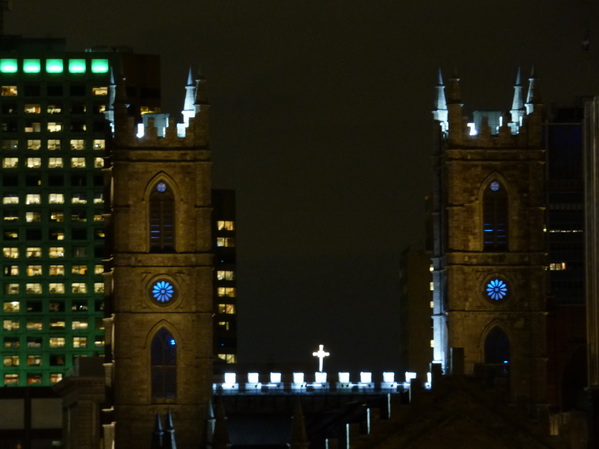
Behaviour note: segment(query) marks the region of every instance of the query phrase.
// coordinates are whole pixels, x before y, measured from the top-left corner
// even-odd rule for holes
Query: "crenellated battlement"
[[[126,117],[122,119],[117,115],[115,119],[115,139],[118,145],[127,148],[146,148],[157,147],[166,148],[199,147],[206,148],[208,144],[208,127],[206,113],[201,112],[194,117],[189,118],[189,124],[178,123],[168,114],[148,114],[142,115],[142,122],[137,123],[133,117]]]
[[[543,116],[543,106],[540,101],[538,89],[538,78],[534,75],[534,68],[529,79],[528,93],[525,101],[523,97],[523,87],[520,81],[520,69],[517,75],[511,109],[505,112],[493,110],[474,111],[471,118],[464,114],[463,105],[461,98],[460,78],[456,75],[452,75],[447,86],[447,96],[445,91],[446,87],[440,71],[436,91],[435,109],[433,115],[438,124],[441,136],[445,139],[449,148],[519,148],[537,148],[541,146],[541,131]]]

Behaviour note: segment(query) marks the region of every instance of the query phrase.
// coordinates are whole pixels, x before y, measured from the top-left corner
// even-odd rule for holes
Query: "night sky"
[[[398,370],[399,308],[398,270],[400,253],[406,245],[423,245],[424,197],[431,191],[432,105],[438,66],[447,77],[456,67],[462,79],[462,99],[468,109],[509,109],[518,65],[526,75],[534,64],[544,103],[574,104],[576,96],[599,92],[599,3],[595,0],[458,1],[322,0],[14,0],[13,10],[5,20],[5,33],[34,37],[66,37],[70,51],[98,45],[128,45],[139,53],[160,54],[162,63],[164,109],[175,112],[182,108],[187,69],[201,69],[208,82],[215,187],[237,190],[239,360],[243,363],[306,363],[318,367],[311,354],[321,342],[332,354],[325,363],[326,370]],[[591,29],[591,50],[585,53],[580,45],[587,28]]]

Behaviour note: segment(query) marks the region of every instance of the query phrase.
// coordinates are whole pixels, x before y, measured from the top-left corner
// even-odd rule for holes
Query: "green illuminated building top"
[[[0,349],[3,361],[0,378],[1,385],[48,385],[59,381],[72,367],[74,358],[80,356],[103,355],[104,351],[103,309],[104,305],[104,285],[102,260],[105,255],[104,188],[103,166],[106,140],[109,124],[107,120],[111,90],[111,68],[127,75],[127,90],[134,112],[154,112],[159,106],[159,63],[157,57],[133,54],[129,51],[108,49],[104,51],[64,52],[64,41],[55,39],[41,40],[4,37],[0,39],[0,199],[2,206],[0,233],[2,252],[1,287],[2,342]],[[143,83],[137,83],[136,74],[144,73]]]

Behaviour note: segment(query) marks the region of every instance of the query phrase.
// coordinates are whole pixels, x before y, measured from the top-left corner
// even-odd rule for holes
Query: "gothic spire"
[[[164,432],[163,432],[161,420],[159,413],[156,413],[156,417],[153,435],[151,445],[151,449],[162,449],[163,437]]]
[[[445,130],[447,129],[448,112],[447,107],[447,103],[445,93],[445,87],[442,76],[442,72],[439,67],[438,74],[438,81],[436,86],[436,90],[435,109],[433,110],[433,114],[434,120],[441,122],[442,129]]]
[[[172,416],[170,409],[166,413],[166,428],[164,434],[164,439],[162,449],[177,449],[174,433],[175,433]]]
[[[514,94],[512,103],[512,107],[510,111],[511,115],[511,121],[520,126],[522,118],[524,115],[525,111],[523,95],[523,87],[521,81],[521,70],[519,66],[517,73],[516,80],[514,87]]]
[[[196,96],[196,86],[192,77],[192,69],[193,68],[189,67],[187,83],[185,87],[186,92],[184,102],[184,106],[182,112],[184,122],[187,126],[190,118],[195,116],[196,112],[194,105]]]
[[[527,115],[532,113],[535,109],[535,107],[541,104],[538,82],[539,82],[539,78],[535,74],[535,70],[533,66],[529,80],[529,84],[525,106]]]

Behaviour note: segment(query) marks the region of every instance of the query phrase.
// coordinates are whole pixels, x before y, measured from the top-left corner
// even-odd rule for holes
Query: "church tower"
[[[442,364],[445,373],[451,372],[452,364],[464,364],[464,373],[483,377],[487,385],[502,385],[509,388],[511,401],[539,404],[544,402],[546,385],[545,288],[545,155],[541,141],[542,112],[535,75],[530,78],[528,95],[524,104],[519,75],[515,84],[511,111],[504,114],[497,111],[475,111],[472,124],[464,117],[459,78],[453,75],[446,86],[439,76],[434,115],[436,125],[434,221],[435,225],[433,262],[434,300],[434,361]]]
[[[114,425],[105,426],[105,436],[113,434],[116,448],[150,447],[158,418],[168,416],[165,426],[172,426],[178,449],[199,448],[204,438],[205,423],[211,391],[212,373],[212,293],[211,218],[211,164],[207,138],[207,106],[202,99],[196,99],[197,114],[187,117],[188,125],[176,124],[165,115],[151,114],[145,125],[136,125],[127,115],[124,93],[118,85],[114,110],[115,130],[109,165],[112,248],[111,268],[106,275],[110,293],[111,318],[106,319],[112,362],[106,365],[109,390],[114,408]]]

